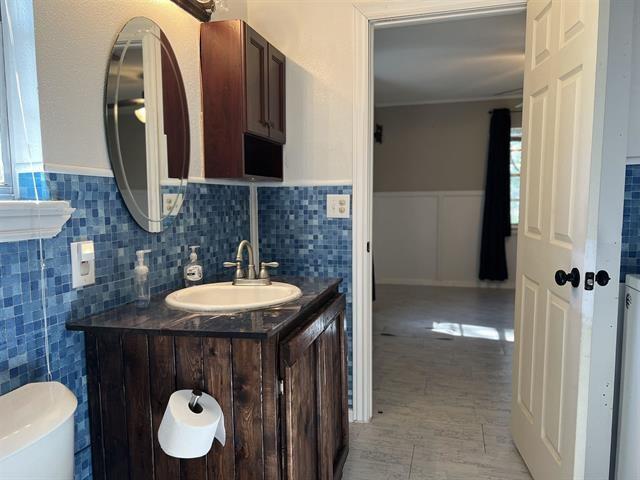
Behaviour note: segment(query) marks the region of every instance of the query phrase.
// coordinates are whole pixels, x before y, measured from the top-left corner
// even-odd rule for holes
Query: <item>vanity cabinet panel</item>
[[[302,479],[332,480],[340,478],[348,450],[348,440],[347,379],[342,370],[346,365],[346,352],[344,338],[344,316],[345,300],[342,294],[330,304],[302,329],[291,334],[282,344],[283,394],[283,413],[286,479]]]
[[[166,403],[171,395],[176,389],[175,354],[174,336],[145,336],[148,340],[150,392],[150,402],[149,409],[151,414],[152,430],[154,448],[153,452],[154,468],[154,480],[171,480],[180,478],[180,459],[168,456],[162,449],[158,441],[157,432],[164,414]],[[97,476],[94,471],[94,479],[101,479],[110,477]],[[86,337],[89,344],[92,339]],[[92,422],[92,439],[94,429]],[[92,464],[95,464],[95,456]],[[88,359],[87,365],[91,364]]]
[[[176,352],[176,385],[177,390],[198,388],[202,390],[204,389],[203,349],[202,338],[198,337],[175,337],[174,341]],[[205,457],[188,459],[180,459],[180,476],[181,480],[197,480],[206,479],[207,471],[206,455]],[[131,450],[135,451],[132,447]]]
[[[317,443],[318,435],[316,418],[317,414],[316,397],[317,393],[316,376],[316,356],[313,348],[309,348],[303,352],[295,364],[285,369],[284,384],[284,421],[286,425],[285,435],[286,455],[286,474],[288,479],[313,479],[318,478],[316,474],[319,468]]]
[[[232,347],[230,339],[214,338],[203,338],[203,346],[205,379],[205,392],[217,392],[216,399],[225,413],[226,444],[224,448],[219,442],[215,442],[207,457],[207,480],[226,480],[235,478],[235,451],[233,447],[235,443],[233,407],[232,376]]]
[[[286,139],[285,102],[286,93],[285,80],[286,57],[242,20],[226,20],[201,24],[201,58],[205,175],[209,178],[231,178],[261,180],[282,180],[283,145]]]
[[[341,471],[346,455],[346,448],[348,444],[348,427],[347,378],[341,374],[343,353],[346,354],[341,343],[341,336],[345,331],[340,327],[343,322],[343,318],[338,318],[332,322],[318,340],[316,344],[318,385],[322,386],[319,390],[317,396],[319,419],[319,429],[322,434],[318,439],[318,447],[320,463],[318,479],[328,480],[336,478],[337,471]]]

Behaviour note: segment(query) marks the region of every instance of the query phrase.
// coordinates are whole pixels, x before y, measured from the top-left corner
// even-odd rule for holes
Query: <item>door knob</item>
[[[609,273],[603,270],[601,270],[596,273],[595,279],[597,284],[601,286],[605,286],[609,283],[610,279]]]
[[[562,286],[566,284],[567,282],[571,283],[572,287],[577,288],[580,283],[580,274],[578,269],[574,267],[568,274],[563,270],[558,270],[555,274],[555,281],[558,285]]]

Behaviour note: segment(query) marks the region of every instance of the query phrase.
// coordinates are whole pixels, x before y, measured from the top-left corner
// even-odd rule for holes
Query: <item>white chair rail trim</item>
[[[0,242],[9,242],[42,238],[53,238],[61,231],[64,224],[68,221],[75,209],[66,201],[7,200],[0,202]]]

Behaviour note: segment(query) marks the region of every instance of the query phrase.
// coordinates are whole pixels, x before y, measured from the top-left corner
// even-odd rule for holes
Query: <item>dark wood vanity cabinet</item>
[[[340,478],[348,450],[348,419],[347,388],[344,321],[344,310],[337,312],[335,307],[285,341],[281,355],[281,371],[283,379],[282,412],[282,423],[284,430],[286,479],[331,479]]]
[[[337,293],[337,283],[303,307],[289,307],[293,316],[277,333],[259,336],[252,330],[272,321],[273,316],[283,314],[279,309],[245,313],[246,326],[231,332],[240,322],[237,316],[226,319],[188,314],[181,321],[171,320],[165,306],[158,305],[142,318],[132,310],[111,315],[112,326],[105,327],[103,317],[71,328],[85,331],[85,336],[94,479],[107,480],[253,480],[340,480],[348,449],[347,358],[345,324],[345,296]],[[194,459],[178,459],[166,455],[158,443],[157,432],[170,395],[176,390],[198,388],[214,396],[223,409],[227,438],[224,448],[216,441],[207,456]]]
[[[285,76],[286,60],[284,55],[242,20],[227,20],[201,24],[201,56],[205,173],[208,178],[243,178],[273,180],[281,180],[283,147],[286,140],[286,93]]]

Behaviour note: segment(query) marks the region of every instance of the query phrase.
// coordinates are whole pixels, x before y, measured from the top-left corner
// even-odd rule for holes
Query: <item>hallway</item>
[[[401,286],[384,286],[377,287],[378,298],[374,305],[374,367],[373,418],[371,424],[352,424],[349,455],[344,473],[344,480],[522,480],[531,478],[511,440],[509,429],[511,386],[511,357],[513,346],[513,290]]]

